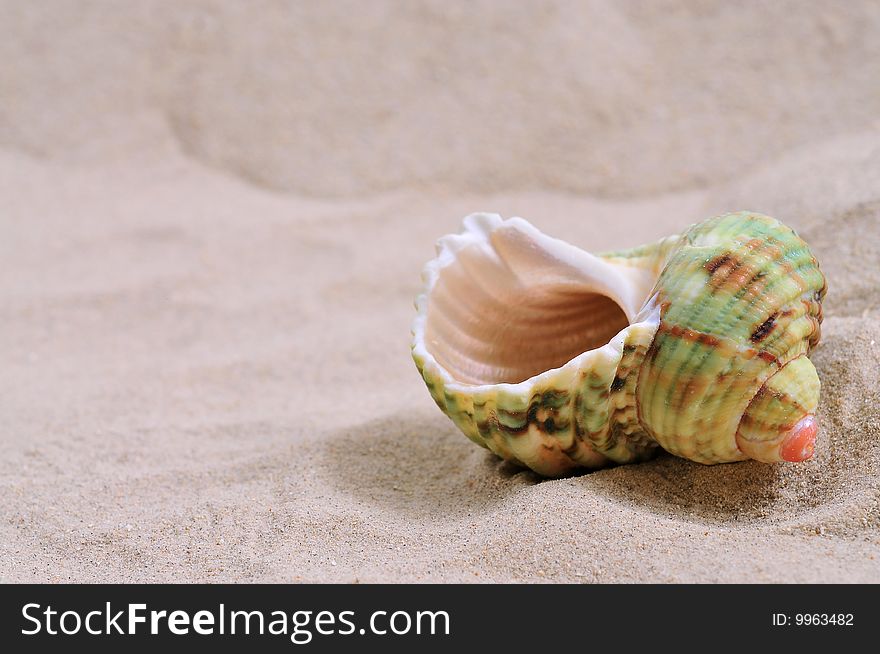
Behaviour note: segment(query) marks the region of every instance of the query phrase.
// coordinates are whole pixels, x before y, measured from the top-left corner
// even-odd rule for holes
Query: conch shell
[[[803,461],[813,454],[820,383],[808,355],[819,341],[826,281],[806,243],[781,222],[762,214],[739,212],[712,218],[656,243],[624,251],[594,255],[546,235],[521,218],[504,219],[494,214],[474,214],[464,219],[464,232],[439,239],[436,258],[424,267],[424,292],[417,297],[412,346],[413,358],[436,403],[470,439],[503,458],[524,465],[545,476],[561,476],[577,468],[646,460],[660,447],[676,455],[705,464],[755,459],[762,462]]]

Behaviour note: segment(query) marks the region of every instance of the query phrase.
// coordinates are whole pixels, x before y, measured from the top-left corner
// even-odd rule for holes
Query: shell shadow
[[[441,414],[428,411],[404,417],[389,417],[329,434],[323,441],[319,462],[333,486],[363,502],[415,518],[447,516],[459,517],[476,516],[506,504],[514,496],[538,485],[559,485],[560,502],[570,502],[573,488],[619,506],[697,522],[736,523],[764,518],[780,500],[779,467],[752,462],[708,467],[662,453],[652,461],[591,471],[556,480],[543,478],[535,473],[506,462],[470,442]]]
[[[318,463],[336,488],[362,501],[397,512],[417,517],[436,516],[464,516],[482,513],[522,490],[541,482],[542,478],[532,472],[505,462],[469,441],[440,412],[426,411],[402,416],[388,417],[329,434],[324,439]]]
[[[779,468],[751,461],[738,463],[707,466],[662,453],[652,460],[641,464],[621,466],[583,477],[582,483],[590,492],[621,505],[681,520],[732,525],[764,519],[773,513],[773,509],[780,501]]]

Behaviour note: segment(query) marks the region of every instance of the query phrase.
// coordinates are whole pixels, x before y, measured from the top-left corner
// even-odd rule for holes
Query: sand
[[[880,85],[880,13],[873,3],[772,3],[527,3],[503,11],[494,3],[248,3],[206,3],[0,2],[0,457],[0,581],[454,582],[880,582]],[[707,467],[670,456],[549,482],[504,462],[470,443],[434,406],[409,356],[409,328],[421,270],[439,236],[458,229],[462,216],[480,209],[523,217],[589,251],[630,246],[675,232],[704,217],[740,208],[767,212],[793,225],[812,246],[829,281],[822,341],[813,358],[823,383],[817,455],[801,465],[733,464]]]

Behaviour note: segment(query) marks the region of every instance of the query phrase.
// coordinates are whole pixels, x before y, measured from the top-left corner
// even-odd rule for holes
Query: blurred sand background
[[[880,5],[873,2],[293,2],[5,1],[0,6],[0,581],[248,581],[880,582]],[[549,482],[504,463],[473,445],[436,409],[409,356],[409,328],[421,270],[439,236],[458,229],[463,216],[477,209],[524,216],[544,231],[592,251],[634,245],[672,233],[715,213],[741,209],[767,212],[796,227],[812,246],[829,280],[822,343],[813,357],[823,383],[817,455],[807,464],[771,466],[753,462],[707,467],[670,457]]]

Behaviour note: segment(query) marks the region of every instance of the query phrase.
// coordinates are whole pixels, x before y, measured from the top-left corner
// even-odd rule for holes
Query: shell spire
[[[809,248],[792,230],[773,218],[743,211],[707,220],[676,236],[630,250],[594,255],[544,234],[519,217],[505,220],[495,214],[474,214],[465,219],[463,232],[439,240],[437,257],[424,267],[424,292],[417,298],[412,347],[413,357],[436,403],[470,439],[504,458],[526,465],[542,475],[559,476],[580,466],[590,468],[647,459],[658,447],[698,462],[714,463],[752,458],[762,461],[800,461],[812,455],[820,381],[807,355],[818,342],[826,282]]]

